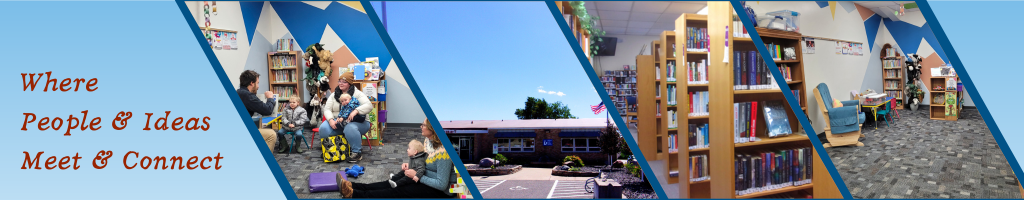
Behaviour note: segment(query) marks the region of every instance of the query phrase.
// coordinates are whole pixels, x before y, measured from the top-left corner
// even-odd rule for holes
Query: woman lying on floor
[[[407,172],[404,174],[418,183],[392,187],[388,180],[367,184],[350,182],[343,178],[344,174],[339,174],[337,178],[339,189],[343,197],[348,198],[450,198],[455,197],[447,190],[449,186],[456,183],[458,174],[454,172],[454,165],[433,128],[426,119],[421,126],[422,135],[426,137],[426,153],[428,154],[426,164],[426,173],[421,178],[417,178],[416,171],[408,168],[408,163],[403,163],[402,170]]]

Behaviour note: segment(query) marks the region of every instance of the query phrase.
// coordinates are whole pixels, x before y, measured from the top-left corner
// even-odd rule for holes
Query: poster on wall
[[[843,46],[842,42],[835,41],[835,53],[838,55],[842,55],[843,53]]]
[[[808,54],[814,54],[815,52],[815,43],[814,38],[804,38],[804,42],[803,53]]]
[[[862,43],[858,43],[860,44],[857,44],[858,55],[861,56],[865,55],[864,54],[863,48],[863,44]]]

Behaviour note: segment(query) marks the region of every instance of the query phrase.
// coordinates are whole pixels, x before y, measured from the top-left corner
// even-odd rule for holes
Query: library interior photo
[[[198,1],[185,2],[229,80],[241,99],[292,187],[298,198],[333,199],[351,196],[339,192],[339,177],[356,184],[386,183],[393,178],[389,175],[401,171],[403,163],[411,162],[406,150],[414,139],[429,153],[443,148],[435,132],[433,139],[421,126],[426,117],[405,80],[379,36],[360,2],[263,2]],[[437,171],[451,171],[443,179],[451,183],[424,184],[436,190],[438,197],[464,197],[470,193],[450,193],[450,188],[466,186],[456,184],[460,178],[451,164],[437,164]],[[432,163],[451,162],[447,155],[429,154]],[[356,191],[351,197],[382,197]],[[425,192],[423,196],[407,198],[431,197]]]
[[[756,29],[768,49],[783,56],[774,59],[791,88],[801,88],[795,95],[851,193],[854,198],[1021,198],[1018,183],[1010,166],[996,142],[942,49],[916,3],[899,1],[863,1],[815,2],[747,1],[746,6],[756,14]],[[792,41],[780,40],[779,35],[791,35]],[[963,66],[967,69],[978,66]]]
[[[791,109],[752,40],[729,2],[638,2],[588,1],[582,3],[587,15],[599,17],[599,24],[591,26],[600,31],[588,31],[572,26],[581,44],[591,43],[585,33],[602,32],[601,40],[584,48],[602,83],[631,131],[654,174],[670,198],[838,198],[842,197]],[[788,82],[794,93],[807,93],[801,67],[794,66]],[[801,172],[789,174],[787,180],[766,178],[783,172],[765,165],[769,161],[783,161],[795,164],[785,168]],[[798,34],[779,32],[770,35],[772,41],[796,46],[800,39]],[[571,12],[564,12],[569,20]],[[803,109],[807,102],[799,102]]]

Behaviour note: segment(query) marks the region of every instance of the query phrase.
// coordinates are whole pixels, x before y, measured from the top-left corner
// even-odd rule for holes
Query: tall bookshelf
[[[679,184],[679,198],[756,198],[785,193],[798,193],[811,194],[816,198],[842,198],[816,153],[812,151],[813,163],[812,167],[813,177],[811,183],[740,195],[736,191],[735,159],[738,153],[748,153],[794,147],[812,147],[807,135],[798,133],[774,138],[767,137],[763,114],[759,113],[756,132],[760,142],[737,143],[732,134],[734,129],[733,102],[784,100],[783,92],[778,89],[748,90],[734,90],[732,60],[734,56],[728,55],[731,62],[722,62],[724,54],[736,51],[757,51],[753,41],[748,38],[730,38],[726,47],[726,26],[732,26],[733,12],[729,2],[708,2],[709,15],[684,14],[676,20],[676,31],[662,33],[660,40],[654,42],[654,55],[637,55],[640,128],[638,126],[641,150],[649,160],[666,160],[669,173],[666,182]],[[684,63],[707,59],[709,80],[707,84],[690,84],[683,78],[687,77],[686,65],[680,64],[675,76],[681,79],[673,83],[667,81],[666,66],[673,61]],[[710,52],[686,51],[687,27],[706,28],[710,38]],[[698,124],[709,123],[709,148],[689,149],[687,124]],[[709,96],[708,115],[690,117],[687,92],[707,91]],[[706,180],[692,181],[688,172],[690,156],[706,155],[710,177]],[[788,64],[794,63],[793,81],[786,82],[794,89],[803,90],[803,72],[799,57],[794,61],[784,61]],[[668,129],[669,117],[667,111],[679,110],[679,129]],[[667,104],[667,87],[678,84],[676,96],[679,102],[674,106]],[[792,109],[785,105],[793,132],[799,132],[800,128]],[[790,41],[791,37],[779,38],[778,44],[785,39],[799,49],[799,35]],[[679,144],[678,152],[669,151],[667,142],[675,142]],[[666,141],[670,134],[678,134],[677,141]],[[672,54],[672,43],[679,50]],[[673,171],[679,171],[678,176],[672,176]]]
[[[635,126],[637,119],[635,119],[637,107],[628,105],[627,98],[637,96],[637,74],[636,70],[632,70],[630,66],[626,65],[623,70],[606,70],[600,78],[603,85],[610,98],[614,103],[620,114],[620,117],[624,117],[624,120],[631,126]]]
[[[556,1],[556,5],[561,12],[571,30],[573,35],[579,43],[588,59],[588,60],[592,59],[589,46],[590,40],[590,34],[584,27],[581,23],[585,23],[575,14],[575,10],[571,5],[572,1]],[[594,73],[601,71],[595,65]]]
[[[904,105],[904,93],[905,75],[904,70],[905,65],[904,58],[893,48],[891,44],[886,43],[881,50],[880,58],[882,63],[883,90],[888,96],[894,99],[890,102],[896,105],[896,109],[903,109]]]
[[[370,121],[370,130],[363,136],[362,145],[375,146],[382,145],[382,139],[381,134],[383,134],[384,130],[387,126],[387,123],[381,120],[381,116],[379,116],[379,111],[387,109],[386,105],[386,101],[378,101],[379,95],[371,95],[378,97],[374,98],[369,98],[373,106],[373,110],[367,115],[367,121]],[[381,88],[384,78],[382,73],[382,78],[379,80],[355,80],[355,87],[359,88],[364,94],[377,93],[377,91],[362,91],[364,86],[367,84],[374,84],[377,88]]]
[[[297,51],[276,51],[268,53],[268,73],[267,75],[270,87],[269,90],[279,95],[278,101],[288,101],[291,96],[298,96],[302,103],[302,86],[301,81],[302,77],[301,73],[301,52]]]

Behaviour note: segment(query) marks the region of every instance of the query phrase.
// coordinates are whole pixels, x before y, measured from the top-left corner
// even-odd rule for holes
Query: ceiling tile
[[[631,35],[647,35],[649,30],[649,28],[629,28],[631,29],[627,29],[626,34]]]
[[[656,22],[661,23],[669,22],[670,23],[674,23],[676,19],[678,19],[683,14],[667,13],[663,13]]]
[[[647,34],[650,36],[660,36],[661,31],[651,31]]]
[[[631,11],[632,6],[633,2],[627,1],[597,1],[596,4],[598,10],[627,11]]]
[[[659,35],[663,32],[667,30],[665,29],[659,29],[653,28],[649,30],[648,35]]]
[[[617,11],[603,10],[599,10],[598,15],[601,19],[616,20],[629,20],[630,13],[626,11]]]
[[[608,27],[601,29],[607,33],[605,34],[614,35],[618,35],[625,34],[626,32],[626,28],[618,27]]]
[[[672,2],[670,6],[664,11],[667,13],[695,13],[700,10],[706,6],[706,2],[701,3],[691,2]]]
[[[648,29],[654,26],[654,22],[649,22],[633,21],[629,21],[628,26],[628,28],[646,28]]]
[[[653,13],[637,12],[631,12],[629,20],[632,21],[644,21],[653,22],[658,20],[661,14],[657,13]]]
[[[632,12],[640,12],[655,13],[659,13],[664,12],[671,2],[659,1],[638,1],[633,3]]]
[[[597,10],[596,3],[593,1],[585,1],[584,4],[585,7],[588,11],[593,10]]]
[[[620,20],[612,20],[602,19],[601,21],[602,27],[622,27],[624,28],[628,26],[628,21]]]
[[[588,14],[592,16],[596,16],[600,17],[599,12],[598,14],[598,10],[594,9],[593,10],[589,9],[588,10]]]
[[[652,26],[653,29],[657,29],[674,30],[675,28],[675,23],[673,22],[663,23],[665,22],[657,22]]]

